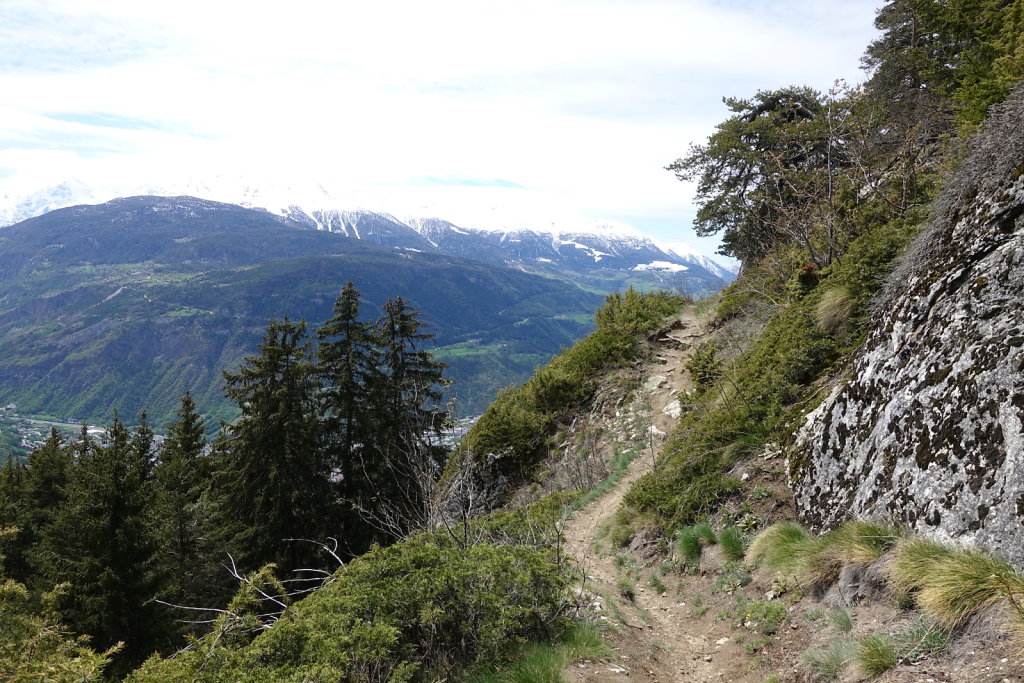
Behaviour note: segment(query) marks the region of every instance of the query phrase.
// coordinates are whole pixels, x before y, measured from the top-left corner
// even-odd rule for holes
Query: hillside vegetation
[[[795,85],[725,101],[730,113],[709,139],[669,167],[698,185],[698,231],[722,235],[725,252],[743,261],[742,276],[718,298],[696,304],[704,316],[701,332],[683,340],[664,334],[683,302],[668,294],[634,292],[609,297],[590,335],[499,396],[447,461],[431,441],[418,441],[443,415],[422,411],[419,399],[436,391],[437,373],[414,391],[395,390],[399,365],[374,356],[391,392],[306,392],[315,381],[301,326],[287,321],[269,329],[260,353],[228,377],[244,418],[212,446],[212,456],[197,457],[194,412],[183,401],[172,445],[149,476],[148,432],[114,424],[103,443],[51,444],[33,453],[26,467],[6,469],[0,509],[6,549],[0,671],[21,671],[27,644],[41,643],[39,659],[67,680],[88,679],[109,659],[108,672],[141,680],[583,680],[577,670],[516,677],[500,668],[563,646],[576,620],[595,619],[626,656],[585,680],[635,680],[697,671],[695,680],[790,681],[914,677],[961,681],[982,671],[998,680],[1020,678],[1023,579],[1015,565],[987,549],[921,537],[888,519],[852,520],[811,531],[795,523],[792,487],[809,466],[792,437],[801,422],[855,371],[850,362],[885,327],[884,292],[913,277],[929,248],[908,249],[943,206],[956,215],[981,215],[1009,246],[1022,229],[1021,165],[1013,166],[1005,199],[962,195],[934,204],[965,157],[982,148],[989,111],[1007,126],[1017,109],[1000,105],[1024,74],[1024,0],[888,0],[878,13],[879,38],[867,48],[868,81],[822,93]],[[535,486],[540,462],[577,438],[573,431],[611,386],[618,396],[602,409],[613,415],[643,403],[645,387],[623,376],[639,367],[653,380],[657,344],[674,344],[691,381],[674,385],[679,425],[662,445],[651,430],[606,469],[622,486],[575,540],[578,564],[564,554],[565,517],[609,490],[565,491],[520,509],[502,509]],[[176,515],[147,513],[147,491],[184,491],[189,503],[162,492],[162,507],[216,520],[207,554],[231,548],[229,581],[194,572],[164,593],[153,592],[151,524],[174,538]],[[96,625],[158,629],[142,615],[160,594],[208,597],[196,624],[121,645],[108,629],[89,644],[62,630],[61,620],[82,635]],[[117,544],[112,544],[108,482],[124,497]],[[245,383],[275,358],[288,382]],[[368,366],[335,362],[332,388]],[[178,466],[187,452],[198,473],[213,470],[199,488]],[[356,341],[365,329],[340,325],[347,309],[339,299],[333,320]],[[587,561],[599,562],[603,579],[617,575],[614,590],[595,581]],[[1016,315],[1020,301],[1006,298],[991,315]],[[424,371],[438,368],[430,355],[411,355]],[[92,556],[65,550],[71,541],[91,545]],[[620,445],[620,435],[595,430],[590,436]],[[326,396],[328,408],[319,414],[305,401]],[[921,469],[942,474],[942,463],[925,457]],[[310,435],[326,435],[322,451],[309,446]],[[1007,246],[1006,279],[1018,266]],[[254,499],[259,516],[238,515]],[[376,440],[346,433],[351,423]],[[317,453],[312,475],[302,459]]]

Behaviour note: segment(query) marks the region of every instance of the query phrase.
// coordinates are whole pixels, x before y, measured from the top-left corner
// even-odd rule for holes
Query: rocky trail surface
[[[666,436],[675,426],[679,414],[677,396],[692,388],[684,364],[703,333],[693,309],[689,306],[672,326],[658,336],[656,354],[644,379],[643,390],[650,406],[651,446],[632,461],[625,476],[603,496],[577,512],[564,526],[567,553],[578,561],[586,577],[588,590],[596,596],[595,603],[607,620],[620,623],[606,638],[618,655],[614,661],[575,663],[565,676],[574,681],[759,681],[763,678],[749,673],[749,659],[744,656],[709,624],[711,615],[695,615],[693,602],[667,576],[668,589],[662,594],[646,583],[654,568],[634,569],[635,580],[627,577],[631,562],[595,548],[595,538],[603,527],[610,523],[632,483],[651,470]],[[631,601],[621,595],[620,582],[625,579],[636,584],[635,598]]]

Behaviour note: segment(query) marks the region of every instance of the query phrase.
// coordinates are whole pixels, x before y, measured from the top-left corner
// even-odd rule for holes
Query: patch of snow
[[[677,272],[683,272],[689,270],[689,267],[684,265],[663,261],[653,261],[652,263],[646,264],[641,264],[634,267],[630,270],[637,271],[654,271]]]

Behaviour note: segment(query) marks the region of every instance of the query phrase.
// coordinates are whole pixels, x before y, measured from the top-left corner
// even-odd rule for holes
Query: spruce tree
[[[237,402],[242,416],[229,427],[230,440],[216,464],[217,518],[228,528],[235,528],[227,547],[244,570],[253,570],[270,561],[291,569],[320,564],[314,546],[294,539],[320,540],[334,532],[333,523],[335,503],[330,464],[321,447],[320,428],[317,412],[317,391],[304,322],[290,322],[286,316],[283,322],[272,321],[260,346],[258,355],[245,358],[237,373],[225,373],[226,395]]]
[[[340,491],[345,497],[354,495],[357,490],[356,479],[363,476],[356,451],[367,441],[369,427],[367,419],[371,393],[381,377],[378,367],[380,355],[371,323],[359,319],[360,295],[350,280],[341,291],[333,307],[334,315],[317,330],[317,373],[321,383],[320,406],[324,430],[324,446],[333,466],[341,474]]]
[[[381,350],[382,376],[372,389],[371,430],[365,456],[370,464],[363,485],[367,490],[365,497],[370,500],[369,511],[382,530],[395,537],[401,537],[413,528],[426,523],[426,508],[440,471],[443,450],[438,442],[447,420],[447,413],[437,405],[442,396],[439,388],[447,383],[443,376],[445,364],[437,361],[423,348],[433,341],[433,335],[422,331],[423,325],[418,313],[401,298],[386,301],[383,312],[375,328]]]
[[[160,568],[166,579],[162,599],[176,605],[198,606],[207,604],[207,597],[214,594],[218,582],[213,575],[215,564],[209,556],[204,540],[205,522],[200,512],[199,500],[208,482],[208,464],[202,454],[205,447],[205,423],[190,394],[181,397],[176,421],[167,427],[168,432],[160,450],[159,462],[154,470],[155,500],[154,522],[160,549]]]
[[[37,570],[53,586],[67,581],[70,585],[67,601],[62,610],[67,623],[77,632],[90,635],[94,646],[104,650],[120,641],[127,643],[120,659],[130,663],[151,652],[162,632],[161,620],[151,601],[158,591],[153,569],[154,543],[148,522],[150,495],[145,479],[151,453],[143,447],[147,438],[144,432],[133,436],[116,416],[101,445],[93,443],[83,428],[83,438],[73,446],[80,453],[66,488],[66,501],[57,511],[51,524],[44,529]]]

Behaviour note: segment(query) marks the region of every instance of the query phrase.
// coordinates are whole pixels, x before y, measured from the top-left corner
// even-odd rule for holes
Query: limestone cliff
[[[1024,90],[1018,87],[1014,96],[996,110],[936,206],[931,225],[921,233],[879,301],[867,339],[854,360],[849,380],[840,386],[803,422],[790,455],[797,504],[804,521],[824,529],[852,516],[889,517],[945,539],[957,539],[997,552],[1024,566],[1024,229]]]

